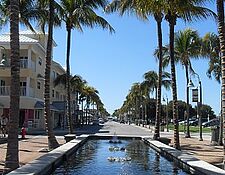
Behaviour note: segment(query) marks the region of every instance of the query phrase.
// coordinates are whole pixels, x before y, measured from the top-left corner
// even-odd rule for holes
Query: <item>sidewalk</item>
[[[34,136],[34,137],[22,140],[19,141],[19,160],[20,166],[21,166],[47,153],[44,152],[39,152],[40,150],[44,148],[48,148],[48,143],[47,136]],[[0,174],[2,173],[4,166],[5,157],[6,155],[7,143],[3,143],[5,144],[0,144]],[[65,142],[63,137],[57,137],[59,144],[64,144]]]
[[[181,150],[186,152],[201,160],[205,161],[221,168],[223,161],[223,157],[224,155],[223,150],[223,146],[215,146],[211,145],[211,136],[210,138],[209,134],[203,134],[203,141],[199,141],[198,133],[192,134],[191,133],[191,138],[185,138],[183,133],[180,132],[179,139],[180,137],[180,142]],[[168,131],[170,132],[160,132],[160,136],[163,137],[167,137],[171,139],[171,143],[173,143],[173,131]],[[145,127],[134,125],[143,129],[149,129],[152,132],[154,132],[154,126],[150,126],[150,129],[149,128],[149,126]]]

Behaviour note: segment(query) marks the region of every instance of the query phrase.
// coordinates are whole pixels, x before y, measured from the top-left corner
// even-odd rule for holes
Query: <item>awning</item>
[[[64,112],[66,109],[66,102],[64,101],[53,101],[52,104],[54,106],[60,111]]]
[[[44,102],[40,101],[37,101],[34,106],[35,109],[44,109]],[[55,111],[59,111],[54,105],[50,104],[50,110]]]

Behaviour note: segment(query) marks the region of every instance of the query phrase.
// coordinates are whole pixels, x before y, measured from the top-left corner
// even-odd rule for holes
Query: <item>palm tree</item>
[[[149,15],[152,15],[157,23],[158,39],[159,54],[158,56],[159,60],[159,64],[158,69],[159,79],[157,82],[158,92],[155,93],[158,94],[157,102],[157,106],[156,119],[160,117],[161,115],[161,97],[162,69],[162,29],[161,25],[164,14],[163,16],[164,1],[152,0],[115,0],[107,7],[106,11],[111,12],[118,10],[122,16],[127,10],[128,13],[131,12],[135,13],[137,17],[138,17],[144,20],[147,20]],[[159,138],[159,129],[157,124],[156,129],[157,130],[158,130],[154,136],[154,140]]]
[[[19,44],[19,1],[17,0],[10,0],[10,38],[11,56],[10,54],[11,62],[11,71],[10,102],[10,109],[9,124],[8,137],[7,148],[5,164],[5,172],[7,172],[15,169],[19,167],[18,145],[18,128],[19,118],[20,86],[20,66],[19,53],[20,49]]]
[[[202,42],[202,54],[204,57],[208,57],[210,59],[209,62],[209,67],[207,71],[207,75],[211,80],[212,76],[213,76],[218,83],[221,83],[222,74],[221,67],[220,47],[219,37],[214,33],[208,33],[203,37]],[[222,115],[220,115],[220,131],[218,144],[221,145],[223,145],[223,119]],[[221,90],[221,110],[222,108],[222,88]],[[221,112],[220,114],[222,114],[222,110]]]
[[[192,21],[193,19],[197,19],[206,18],[211,15],[215,13],[206,8],[205,8],[201,6],[205,4],[203,0],[173,0],[171,1],[167,1],[166,4],[166,8],[164,9],[165,17],[169,24],[169,44],[170,62],[171,66],[172,84],[173,104],[173,111],[174,131],[174,147],[180,150],[179,133],[178,115],[177,100],[177,91],[175,67],[174,46],[174,36],[175,36],[174,32],[177,19],[179,17],[185,20],[186,21]]]
[[[79,75],[73,75],[75,76],[70,76],[70,81],[69,81],[71,89],[70,92],[75,93],[75,99],[76,105],[75,103],[76,107],[78,105],[79,93],[80,95],[83,91],[84,87],[87,83],[86,80],[85,80]],[[65,86],[65,90],[66,89],[67,73],[63,74],[62,74],[56,77],[56,79],[54,81],[54,86],[56,86],[60,85],[60,84]]]
[[[156,93],[155,98],[158,99],[158,93],[157,95],[158,89],[158,82],[160,78],[159,78],[158,74],[154,71],[149,71],[144,74],[145,81],[144,79],[143,84],[145,86],[147,86],[148,93],[150,93],[152,91]],[[169,89],[171,84],[170,75],[168,72],[162,72],[161,81],[160,85],[167,89]],[[153,138],[155,139],[159,139],[160,135],[159,131],[160,121],[161,116],[157,115],[156,114],[155,123],[154,137]],[[161,105],[160,106],[161,108]],[[156,112],[157,114],[157,111]]]
[[[67,83],[67,114],[69,121],[69,127],[70,133],[73,133],[72,119],[71,115],[70,92],[70,85],[69,81],[70,71],[70,51],[71,37],[71,33],[72,29],[76,29],[83,32],[82,27],[83,26],[87,26],[92,28],[97,25],[103,27],[103,29],[109,29],[112,33],[113,29],[105,19],[97,15],[94,11],[95,10],[96,10],[100,7],[104,8],[106,4],[106,0],[97,0],[99,1],[92,0],[88,1],[84,0],[77,1],[71,0],[61,0],[60,3],[61,8],[60,9],[60,15],[62,19],[62,21],[64,21],[66,25],[67,35],[67,42],[66,61]]]
[[[189,72],[194,74],[195,73],[192,67],[191,60],[191,58],[199,58],[199,57],[201,50],[201,40],[197,32],[191,29],[185,29],[185,30],[177,32],[175,35],[174,48],[175,46],[175,56],[177,60],[177,62],[180,62],[182,66],[183,65],[185,69],[186,85],[186,104],[187,124],[187,131],[185,137],[189,138],[190,137],[189,122],[189,85],[188,87],[189,79]]]
[[[48,25],[48,38],[47,42],[46,59],[45,77],[45,81],[44,85],[45,89],[44,96],[45,103],[44,104],[44,114],[46,122],[46,130],[48,137],[48,146],[50,150],[53,149],[54,149],[59,146],[59,144],[56,139],[55,135],[53,131],[53,122],[51,121],[50,104],[50,82],[51,64],[52,52],[53,34],[54,15],[54,0],[49,0],[49,6]]]
[[[216,3],[217,7],[218,23],[218,29],[220,45],[221,56],[221,60],[222,70],[224,69],[225,61],[225,32],[224,15],[224,1],[222,0],[217,0]],[[222,105],[222,112],[221,114],[224,119],[225,115],[225,85],[225,81],[223,81],[225,78],[225,73],[223,70],[222,72]],[[224,157],[223,163],[224,165],[224,170],[225,168],[225,155]],[[225,136],[225,124],[222,126],[224,126],[223,130]],[[224,141],[224,156],[225,154],[225,139]]]
[[[19,18],[19,22],[22,24],[26,25],[29,29],[35,33],[36,33],[30,21],[35,21],[37,20],[40,25],[40,26],[44,26],[45,23],[48,22],[48,15],[53,21],[52,17],[55,13],[51,12],[54,11],[55,10],[51,10],[50,16],[50,11],[45,9],[46,3],[50,5],[50,2],[49,2],[45,0],[38,1],[37,3],[31,0],[21,0],[19,4],[19,11],[20,13]],[[48,134],[49,149],[51,149],[55,148],[59,145],[57,142],[53,132],[53,129],[50,118],[50,107],[49,94],[50,90],[49,89],[50,73],[52,45],[52,36],[51,31],[52,33],[51,25],[53,25],[53,22],[51,22],[49,26],[48,42],[49,41],[51,42],[47,44],[46,61],[45,82],[45,107],[44,105],[45,112],[46,126],[46,130]],[[0,7],[1,15],[3,24],[6,24],[7,20],[9,16],[9,9],[8,11],[9,0],[5,0],[1,2]],[[59,24],[59,20],[57,20],[58,26]],[[51,7],[53,3],[54,2],[51,2]]]

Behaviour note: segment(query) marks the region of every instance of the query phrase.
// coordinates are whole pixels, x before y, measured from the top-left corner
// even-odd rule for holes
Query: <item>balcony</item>
[[[20,87],[20,96],[34,97],[34,93],[33,88],[28,88],[29,90],[29,92],[27,92],[27,87]],[[10,94],[10,86],[0,86],[0,96],[9,96]]]
[[[20,59],[20,68],[23,69],[31,69],[35,71],[35,63],[34,61],[30,61],[27,59]],[[2,59],[0,63],[0,67],[6,68],[11,66],[11,62],[10,58],[9,60],[6,60]]]

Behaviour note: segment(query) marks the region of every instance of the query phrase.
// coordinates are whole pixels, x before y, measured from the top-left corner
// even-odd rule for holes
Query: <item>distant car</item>
[[[98,119],[98,120],[100,124],[104,124],[104,120],[101,118]]]
[[[123,120],[121,120],[120,123],[125,124],[125,121]]]
[[[99,120],[93,120],[92,124],[95,125],[99,125]]]
[[[218,126],[219,126],[220,123],[218,119],[213,119],[207,122],[202,123],[202,126],[205,127]]]
[[[195,126],[199,125],[199,120],[197,119],[193,120],[195,121],[190,121],[189,124],[191,126]],[[208,120],[204,118],[202,118],[202,124],[205,122],[209,121]]]

